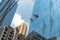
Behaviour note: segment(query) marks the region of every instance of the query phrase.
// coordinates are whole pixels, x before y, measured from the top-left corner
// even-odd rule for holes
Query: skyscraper
[[[0,40],[13,40],[14,33],[14,29],[13,28],[9,26],[5,26],[0,37]]]
[[[12,20],[17,8],[17,1],[15,0],[1,0],[0,5],[0,26],[3,26],[10,25]]]
[[[59,35],[60,23],[59,19],[60,20],[59,16],[60,18],[60,10],[59,12],[60,8],[60,4],[59,6],[60,2],[60,0],[35,0],[35,4],[33,10],[30,20],[29,31],[29,33],[33,31],[34,31],[42,35],[47,38],[54,37],[54,36],[58,37]]]

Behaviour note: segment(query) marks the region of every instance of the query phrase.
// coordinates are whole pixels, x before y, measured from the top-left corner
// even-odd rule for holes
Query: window
[[[5,37],[5,35],[2,36]]]
[[[10,34],[13,34],[13,32],[10,32]]]
[[[9,37],[12,37],[12,35],[9,35]]]
[[[4,34],[7,34],[5,31]]]
[[[4,38],[1,38],[1,40],[4,40]]]
[[[8,40],[11,40],[11,38],[8,38]]]

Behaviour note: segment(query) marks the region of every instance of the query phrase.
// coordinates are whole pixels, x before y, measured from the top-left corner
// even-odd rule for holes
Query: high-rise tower
[[[1,0],[0,5],[0,26],[3,26],[10,25],[14,15],[17,7],[17,1],[15,0]]]
[[[59,12],[60,8],[60,4],[59,6],[60,2],[60,0],[35,0],[35,4],[33,10],[30,20],[29,31],[29,33],[33,31],[34,31],[46,37],[47,38],[54,37],[54,36],[58,37],[59,35],[60,23],[59,19],[60,20],[59,16],[60,18],[60,10]]]

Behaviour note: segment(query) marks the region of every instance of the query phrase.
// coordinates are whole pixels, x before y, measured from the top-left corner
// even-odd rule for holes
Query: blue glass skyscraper
[[[34,31],[42,35],[47,38],[54,37],[60,37],[59,34],[60,36],[60,7],[59,3],[60,5],[60,0],[35,0],[35,4],[33,10],[30,20],[29,31],[29,33],[33,31]]]
[[[0,26],[3,26],[10,25],[12,21],[14,15],[16,11],[18,4],[17,6],[17,1],[15,0],[2,0],[0,4]]]

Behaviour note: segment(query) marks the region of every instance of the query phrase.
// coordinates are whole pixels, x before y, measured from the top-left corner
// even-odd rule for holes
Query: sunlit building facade
[[[26,36],[28,25],[26,23],[22,23],[14,29],[14,36],[13,40],[26,40]]]
[[[28,25],[26,23],[22,23],[17,27],[19,31],[19,34],[21,34],[25,36],[26,36],[27,31],[28,27]]]
[[[33,10],[30,20],[29,31],[29,33],[33,31],[34,31],[42,35],[47,38],[54,37],[60,37],[60,7],[59,3],[60,5],[60,0],[35,0],[35,4]]]

